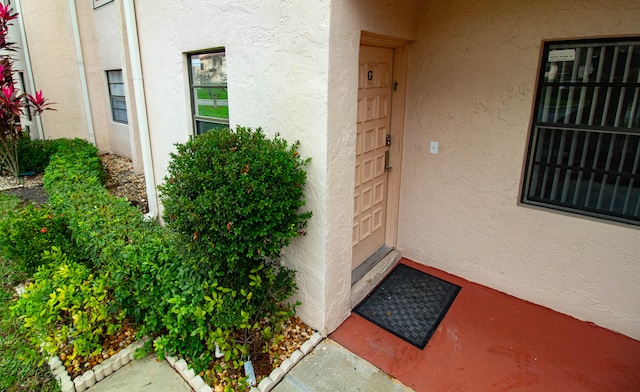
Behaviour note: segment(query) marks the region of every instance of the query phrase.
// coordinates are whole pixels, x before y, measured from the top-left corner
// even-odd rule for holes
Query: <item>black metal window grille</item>
[[[636,39],[559,42],[545,43],[537,91],[535,110],[528,150],[522,196],[522,202],[631,224],[640,225],[640,37]]]

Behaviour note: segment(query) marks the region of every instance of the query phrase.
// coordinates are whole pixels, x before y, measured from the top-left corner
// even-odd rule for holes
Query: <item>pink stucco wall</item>
[[[640,4],[636,1],[559,1],[455,0],[423,2],[420,14],[419,38],[410,48],[410,55],[399,237],[398,242],[406,257],[625,334],[640,339],[640,229],[636,227],[519,205],[522,169],[527,144],[542,40],[585,37],[640,34]],[[439,141],[439,155],[429,154],[429,141]]]
[[[77,137],[87,139],[87,129],[81,89],[70,14],[68,2],[56,1],[40,3],[39,2],[21,1],[24,25],[29,46],[36,89],[43,90],[45,97],[54,102],[56,111],[47,111],[42,114],[42,119],[44,135],[47,139],[52,139],[64,137]]]
[[[518,201],[542,40],[613,35],[640,35],[640,4],[636,1],[557,0],[553,1],[464,0],[436,1],[343,0],[256,2],[247,0],[223,1],[213,7],[208,1],[164,2],[141,0],[135,2],[156,181],[162,182],[174,143],[186,140],[192,134],[186,53],[211,48],[226,48],[231,123],[263,128],[291,140],[301,139],[301,153],[313,159],[308,168],[307,207],[315,212],[306,237],[298,239],[285,252],[284,261],[298,270],[300,314],[306,322],[323,333],[332,332],[350,312],[351,242],[357,88],[358,52],[362,31],[408,40],[409,45],[398,239],[389,239],[409,258],[640,339],[640,233],[639,228],[519,205]],[[86,137],[86,126],[67,2],[60,0],[41,3],[23,1],[25,14],[41,16],[50,26],[33,18],[26,21],[37,87],[57,104],[58,112],[45,113],[43,120],[47,137]],[[127,149],[124,130],[110,125],[103,70],[121,68],[127,72],[122,36],[120,5],[118,1],[95,11],[86,3],[78,7],[92,102],[100,145],[105,149]],[[429,141],[439,141],[439,154],[429,154]],[[58,33],[50,34],[52,24]]]
[[[66,137],[70,138],[77,137],[90,140],[89,130],[81,83],[79,63],[73,34],[70,2],[63,0],[54,0],[40,3],[29,1],[20,1],[29,46],[36,89],[42,89],[46,97],[55,103],[55,111],[47,111],[42,114],[42,119],[45,137],[51,139]],[[91,1],[75,3],[89,102],[96,145],[101,152],[110,152],[133,159],[136,170],[140,171],[138,142],[135,136],[137,131],[133,125],[133,115],[129,101],[129,124],[113,122],[105,71],[122,69],[125,80],[129,77],[126,62],[122,20],[119,1],[110,2],[99,8],[94,9]]]

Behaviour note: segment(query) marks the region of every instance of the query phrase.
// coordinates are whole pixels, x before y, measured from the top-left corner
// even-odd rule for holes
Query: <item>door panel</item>
[[[361,45],[360,50],[357,127],[354,193],[353,250],[352,269],[354,269],[385,244],[387,189],[386,155],[389,149],[386,136],[390,134],[390,106],[392,82],[393,49]]]

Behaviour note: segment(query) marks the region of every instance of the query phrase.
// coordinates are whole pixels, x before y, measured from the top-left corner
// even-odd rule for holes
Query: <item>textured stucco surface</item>
[[[54,0],[41,3],[22,1],[23,14],[31,53],[32,66],[37,89],[43,89],[45,97],[55,103],[55,111],[44,112],[42,116],[46,138],[75,137],[89,139],[89,134],[80,80],[80,76],[71,21],[69,2],[65,0]],[[76,2],[76,10],[91,111],[92,121],[96,145],[101,152],[111,152],[131,158],[137,158],[132,149],[136,144],[131,125],[113,122],[105,71],[110,70],[122,69],[124,78],[128,77],[125,59],[122,19],[118,0],[94,10],[91,1]]]
[[[87,139],[87,130],[79,75],[68,2],[58,0],[42,2],[21,1],[27,39],[30,51],[35,84],[37,90],[43,90],[44,96],[55,104],[56,111],[47,111],[42,114],[42,119],[44,134],[47,139],[66,137],[77,137]]]
[[[214,6],[207,2],[160,2],[142,0],[136,2],[142,61],[156,176],[158,182],[162,182],[174,143],[186,141],[191,132],[191,124],[186,52],[225,47],[226,53],[230,115],[230,124],[264,128],[269,135],[278,132],[287,140],[301,140],[301,155],[313,158],[308,168],[307,208],[315,213],[309,224],[307,235],[296,240],[285,252],[284,262],[296,269],[299,289],[298,298],[304,303],[297,311],[308,324],[325,334],[335,329],[350,312],[351,217],[352,213],[358,54],[360,29],[411,37],[417,34],[416,6],[396,5],[389,1],[332,1],[302,2],[298,1],[258,2],[245,0],[219,2]]]
[[[326,161],[327,151],[326,130],[329,9],[327,1],[314,2],[282,1],[273,3],[246,1],[222,1],[213,6],[208,2],[159,2],[145,0],[136,2],[140,45],[154,161],[157,183],[162,182],[175,143],[186,141],[192,132],[186,52],[223,47],[226,51],[230,123],[253,127],[263,127],[268,135],[278,132],[288,140],[301,140],[301,155],[313,159],[308,167],[307,208],[315,213],[309,224],[307,235],[296,240],[285,252],[284,262],[298,271],[299,298],[304,304],[298,312],[314,328],[323,329],[326,244]]]
[[[117,2],[109,3],[94,10],[89,2],[76,3],[79,10],[83,11],[81,19],[83,28],[82,34],[83,40],[83,49],[86,53],[87,75],[90,85],[91,103],[97,143],[100,147],[118,155],[132,158],[132,150],[130,142],[130,128],[128,124],[117,123],[112,120],[111,106],[106,75],[107,70],[122,70],[124,80],[128,79],[127,70],[124,64],[125,58],[122,29],[122,17]],[[133,114],[130,110],[127,117],[131,118]],[[131,95],[126,92],[128,102]]]
[[[76,10],[78,18],[78,26],[81,39],[81,43],[92,121],[96,145],[101,152],[108,152],[111,148],[110,144],[109,123],[110,118],[107,114],[109,107],[105,105],[106,84],[102,60],[118,46],[118,42],[100,41],[102,35],[111,38],[117,24],[100,26],[96,19],[96,15],[91,2],[76,2]],[[108,9],[114,9],[111,4]],[[101,34],[100,27],[104,30]],[[106,48],[105,44],[109,42]]]
[[[633,227],[518,205],[521,177],[542,40],[578,37],[640,34],[640,3],[633,1],[539,1],[516,2],[504,0],[454,1],[445,2],[425,1],[420,12],[419,39],[410,48],[410,55],[399,237],[399,244],[404,256],[522,298],[640,339],[640,229]],[[429,141],[440,141],[439,155],[429,154]]]
[[[359,48],[362,31],[410,40],[417,38],[418,18],[417,1],[353,0],[332,1],[328,89],[329,90],[327,139],[328,147],[327,171],[328,175],[327,190],[327,252],[326,284],[324,291],[327,298],[325,324],[328,331],[333,331],[350,314],[353,207],[355,166],[356,112],[358,80]]]

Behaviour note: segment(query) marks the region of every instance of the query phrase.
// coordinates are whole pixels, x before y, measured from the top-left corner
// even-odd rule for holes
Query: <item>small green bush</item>
[[[110,272],[115,301],[118,306],[126,310],[144,333],[154,334],[161,329],[160,320],[167,307],[163,304],[158,281],[164,265],[172,262],[167,251],[171,242],[166,231],[155,222],[145,222],[139,210],[123,199],[118,199],[108,193],[100,181],[103,171],[95,147],[80,142],[73,142],[60,148],[52,158],[43,179],[53,209],[67,217],[74,242],[77,246],[77,256],[88,261],[88,266],[93,269],[100,268]]]
[[[165,222],[178,236],[175,253],[180,260],[164,281],[170,285],[161,291],[169,307],[161,320],[166,329],[156,342],[156,350],[174,352],[186,356],[199,372],[212,362],[216,344],[225,352],[224,362],[216,365],[238,369],[247,358],[256,358],[281,338],[280,329],[283,322],[294,313],[293,307],[285,303],[295,290],[295,272],[275,262],[283,247],[304,231],[311,212],[299,212],[305,204],[304,187],[306,176],[304,168],[309,161],[298,156],[298,142],[291,145],[277,135],[269,140],[260,129],[238,127],[234,130],[214,130],[178,145],[169,167],[169,174],[161,188]]]
[[[250,271],[246,278],[245,287],[237,290],[224,286],[225,282],[212,279],[200,270],[185,268],[189,263],[177,263],[164,270],[173,276],[162,279],[165,286],[163,302],[169,305],[161,320],[165,328],[155,345],[158,352],[178,353],[187,358],[197,372],[206,370],[214,358],[216,345],[225,352],[224,365],[237,369],[249,358],[256,358],[278,339],[281,327],[294,313],[294,307],[285,303],[295,289],[294,272],[288,269],[260,266]],[[273,334],[263,336],[259,333],[264,327]]]
[[[56,211],[47,205],[39,207],[31,205],[19,209],[19,203],[6,207],[1,206],[4,212],[0,224],[0,253],[13,261],[24,273],[33,274],[42,262],[42,255],[45,250],[50,250],[52,246],[60,247],[66,252],[73,253],[74,257],[82,255],[76,252],[76,246],[64,212]],[[22,137],[19,146],[20,152],[23,156],[20,162],[22,169],[39,172],[43,165],[49,164],[52,157],[59,153],[82,159],[82,167],[78,168],[78,172],[85,173],[91,173],[98,181],[102,181],[105,175],[95,147],[86,141],[79,139],[31,140],[26,137]],[[78,175],[73,173],[69,176],[63,171],[59,171],[54,174],[61,179],[66,179],[67,183],[78,181]]]
[[[0,219],[0,254],[13,261],[18,268],[29,275],[33,274],[43,262],[43,253],[50,250],[52,246],[57,246],[69,252],[73,252],[75,248],[68,225],[66,217],[62,214],[57,214],[46,205],[36,206],[30,204],[21,208],[4,211],[4,219]]]
[[[111,255],[114,247],[123,246],[128,238],[128,226],[142,223],[142,218],[135,208],[131,207],[124,199],[117,199],[110,195],[103,186],[104,171],[95,147],[84,141],[77,140],[67,141],[60,145],[56,153],[52,158],[43,178],[44,185],[49,195],[49,202],[54,210],[68,217],[73,239],[77,245],[81,257],[99,265],[103,265],[113,259]]]
[[[289,144],[277,135],[271,139],[266,137],[261,129],[237,127],[234,131],[229,129],[211,131],[176,146],[178,153],[172,154],[164,184],[159,187],[164,207],[164,219],[168,226],[180,235],[191,251],[205,261],[203,267],[218,271],[228,280],[232,278],[246,279],[248,272],[263,262],[279,257],[282,248],[304,231],[311,212],[299,212],[305,204],[304,189],[306,178],[305,165],[310,161],[301,158],[297,151],[299,143]]]
[[[55,147],[55,152],[50,158],[48,166],[43,180],[47,189],[47,177],[50,184],[58,179],[63,185],[75,182],[83,183],[93,178],[102,186],[106,178],[106,173],[99,157],[97,148],[83,139],[76,138],[74,139],[56,139],[51,141]],[[68,168],[73,170],[67,177],[61,169]],[[48,194],[53,188],[49,187]]]
[[[116,311],[108,288],[109,274],[93,275],[86,266],[67,259],[67,257],[59,248],[53,247],[51,253],[47,252],[46,258],[51,262],[47,265],[40,267],[33,280],[26,288],[26,292],[22,295],[12,310],[16,316],[23,320],[31,341],[36,348],[41,346],[48,355],[56,355],[67,346],[73,345],[73,353],[67,356],[67,361],[72,361],[78,355],[84,357],[100,354],[104,338],[112,334],[120,328],[126,312]]]

